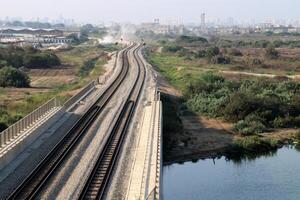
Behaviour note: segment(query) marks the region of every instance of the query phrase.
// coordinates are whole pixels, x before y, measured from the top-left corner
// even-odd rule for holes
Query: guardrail
[[[67,111],[68,110],[69,110],[75,106],[80,100],[86,96],[89,92],[90,91],[95,88],[96,83],[97,83],[95,79],[94,81],[93,81],[86,86],[79,92],[72,97],[64,103],[63,108],[63,109]]]
[[[161,172],[163,165],[162,167],[163,162],[162,147],[162,119],[163,121],[162,114],[162,103],[160,99],[160,92],[157,92],[157,101],[159,105],[158,124],[158,134],[157,153],[157,161],[156,172],[156,176],[155,199],[161,199],[161,193],[160,188],[161,190],[162,176]]]
[[[162,138],[161,140],[162,134],[162,110],[162,106],[160,98],[160,93],[161,92],[157,91],[157,86],[155,90],[154,103],[157,104],[158,104],[158,114],[157,118],[154,119],[157,120],[158,120],[157,134],[158,134],[157,138],[156,155],[156,159],[155,178],[155,186],[150,193],[146,198],[146,200],[157,200],[161,199],[161,190],[160,192],[162,179],[161,173],[162,165]],[[155,111],[156,113],[156,108]]]
[[[47,102],[20,120],[14,124],[10,126],[5,130],[0,133],[0,147],[2,147],[6,144],[7,144],[13,139],[17,137],[22,134],[25,130],[29,128],[46,114],[54,108],[56,107],[60,107],[60,102],[57,98],[53,98]]]

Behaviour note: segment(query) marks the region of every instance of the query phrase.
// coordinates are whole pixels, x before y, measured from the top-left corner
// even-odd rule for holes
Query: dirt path
[[[289,75],[281,76],[274,74],[269,74],[255,73],[249,72],[233,71],[228,71],[223,70],[219,72],[222,72],[220,73],[231,75],[243,75],[247,76],[264,77],[269,78],[284,77],[295,80],[300,79],[300,75]]]

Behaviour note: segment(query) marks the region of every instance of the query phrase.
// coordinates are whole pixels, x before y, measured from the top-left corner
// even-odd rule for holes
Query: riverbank
[[[180,103],[175,104],[176,98],[174,99],[172,107],[177,106],[178,111],[176,113],[178,118],[175,120],[181,123],[182,129],[179,129],[173,125],[172,126],[175,130],[173,131],[168,128],[168,133],[164,133],[164,142],[167,143],[164,147],[165,148],[164,159],[164,164],[167,165],[174,163],[180,163],[188,161],[194,161],[199,159],[216,158],[223,156],[230,158],[244,157],[244,156],[256,154],[267,153],[275,150],[287,144],[291,144],[297,140],[295,134],[300,130],[296,129],[281,129],[255,135],[251,136],[243,136],[232,130],[233,124],[227,123],[223,121],[215,119],[211,119],[203,116],[196,115],[190,112],[184,111],[180,111]],[[175,98],[171,96],[164,94],[163,100],[167,98]],[[166,123],[174,123],[169,121],[169,117]],[[173,100],[166,102],[169,104]],[[164,104],[164,110],[166,107]]]
[[[258,134],[251,136],[244,136],[232,130],[234,125],[234,124],[223,121],[219,119],[214,119],[199,115],[186,110],[186,109],[181,103],[181,92],[169,84],[163,76],[158,75],[158,80],[159,88],[162,93],[163,109],[164,119],[164,164],[169,165],[175,163],[180,163],[188,161],[195,161],[200,159],[217,158],[224,156],[231,158],[235,158],[253,154],[262,154],[270,152],[282,147],[284,144],[291,144],[297,140],[296,136],[295,136],[299,129],[278,129],[268,132]]]

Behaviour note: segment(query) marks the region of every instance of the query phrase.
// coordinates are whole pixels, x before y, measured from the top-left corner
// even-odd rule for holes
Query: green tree
[[[215,47],[211,47],[206,50],[206,56],[210,59],[215,56],[219,55],[220,51],[220,49],[218,47],[214,46]]]
[[[4,67],[0,69],[0,87],[29,87],[30,85],[30,80],[28,76],[23,72],[19,70],[12,67]]]

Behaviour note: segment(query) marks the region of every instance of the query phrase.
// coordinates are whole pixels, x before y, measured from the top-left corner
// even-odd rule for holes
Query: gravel
[[[143,113],[143,110],[148,102],[152,100],[154,92],[156,86],[155,75],[151,68],[151,66],[147,63],[146,79],[144,85],[143,91],[141,94],[136,111],[134,115],[130,126],[127,133],[118,161],[115,166],[116,166],[112,176],[113,177],[108,186],[106,194],[106,199],[125,199],[127,189],[129,185],[130,175],[135,154],[134,149],[135,145],[138,141],[137,140],[137,134],[139,131],[140,124]]]

